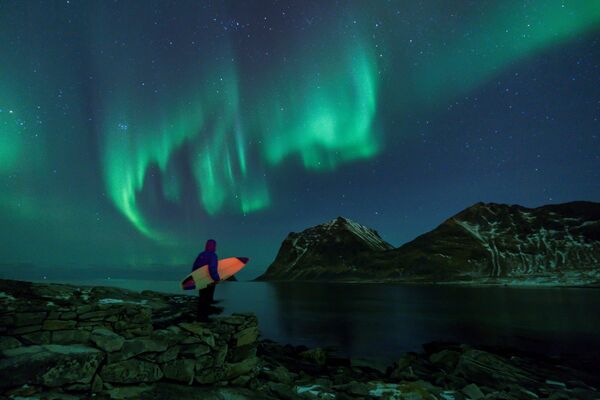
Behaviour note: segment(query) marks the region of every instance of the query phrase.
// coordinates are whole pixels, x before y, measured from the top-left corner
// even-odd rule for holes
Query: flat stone
[[[108,310],[100,310],[96,311],[93,311],[79,315],[79,320],[103,319],[110,315],[112,315],[113,312],[112,312]]]
[[[123,346],[123,352],[127,353],[129,352],[139,354],[146,352],[163,352],[167,350],[167,343],[161,340],[157,340],[152,338],[135,338],[137,339],[126,340]]]
[[[48,320],[44,321],[43,326],[42,326],[44,330],[63,330],[72,329],[76,327],[77,323],[76,321],[72,320]]]
[[[69,320],[76,319],[77,317],[77,313],[73,311],[68,311],[70,312],[63,312],[61,313],[59,318],[65,320]]]
[[[187,331],[199,336],[203,335],[208,329],[205,323],[197,322],[193,322],[195,323],[180,323],[178,326],[182,328]]]
[[[128,359],[130,360],[121,361],[113,364],[109,364],[104,367],[100,373],[101,378],[104,382],[115,383],[131,383],[152,382],[160,380],[163,376],[163,373],[157,364],[137,359]]]
[[[96,349],[80,345],[63,346],[59,345],[36,345],[34,346],[24,346],[14,349],[6,350],[1,353],[4,358],[0,359],[0,376],[10,376],[10,380],[4,379],[0,380],[0,388],[18,386],[25,384],[33,385],[40,384],[51,387],[55,387],[77,383],[89,383],[104,357],[103,353]]]
[[[42,325],[34,325],[30,326],[25,326],[13,329],[10,332],[14,335],[21,335],[34,332],[39,331],[42,329]]]
[[[235,334],[236,344],[237,347],[255,343],[257,340],[259,333],[258,327],[249,327]]]
[[[47,331],[37,331],[39,332],[35,332],[27,334],[21,335],[22,340],[23,340],[28,344],[50,344],[51,342],[51,332]]]
[[[0,351],[16,348],[21,346],[21,342],[15,338],[10,336],[0,336]]]
[[[90,305],[81,305],[83,306],[78,306],[76,310],[77,314],[84,314],[89,312],[94,308]]]
[[[53,331],[51,339],[52,343],[59,344],[75,344],[77,343],[84,344],[89,340],[90,334],[88,331],[77,329],[72,330],[67,330]]]
[[[96,328],[91,332],[90,336],[90,340],[96,344],[96,346],[105,351],[110,352],[121,350],[126,340],[121,336],[108,329],[102,328]]]
[[[14,319],[14,325],[17,327],[32,325],[41,325],[46,317],[47,312],[20,312],[15,314]]]
[[[195,344],[191,345],[186,345],[181,347],[180,354],[187,357],[192,358],[197,358],[203,355],[210,353],[210,348],[207,346],[203,344]]]
[[[191,385],[193,383],[194,379],[195,361],[190,359],[180,359],[165,363],[162,368],[165,378],[178,381]]]

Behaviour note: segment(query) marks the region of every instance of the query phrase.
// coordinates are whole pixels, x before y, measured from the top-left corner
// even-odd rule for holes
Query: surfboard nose
[[[245,264],[248,263],[249,259],[250,258],[244,257],[237,257],[237,259],[241,261],[241,262]]]

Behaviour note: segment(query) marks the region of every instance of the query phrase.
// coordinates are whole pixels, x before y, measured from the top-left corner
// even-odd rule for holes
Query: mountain
[[[600,281],[600,204],[589,202],[574,202],[531,208],[514,205],[477,203],[445,221],[435,229],[390,252],[387,260],[401,280],[417,278],[434,281],[496,279],[503,280],[520,280],[538,277],[557,281],[564,280],[575,281],[579,279]]]
[[[331,280],[344,279],[350,276],[368,276],[368,272],[360,270],[360,260],[374,253],[393,249],[392,245],[384,241],[375,230],[366,227],[343,217],[339,217],[326,223],[309,228],[299,233],[291,232],[283,242],[274,261],[263,275],[258,280],[319,280],[324,279]]]
[[[600,283],[600,203],[584,202],[572,202],[535,208],[491,203],[478,203],[449,218],[436,228],[397,248],[361,246],[360,251],[352,251],[353,244],[337,245],[335,253],[327,254],[329,247],[334,243],[329,236],[320,236],[319,247],[311,246],[310,259],[305,259],[305,254],[291,246],[294,238],[303,238],[305,233],[312,230],[320,232],[325,224],[305,231],[300,234],[290,234],[283,244],[275,261],[263,276],[264,279],[343,280],[366,280],[409,282],[472,282],[572,284]],[[341,268],[339,261],[333,265],[327,264],[340,259],[347,268]],[[361,226],[363,230],[374,231]]]

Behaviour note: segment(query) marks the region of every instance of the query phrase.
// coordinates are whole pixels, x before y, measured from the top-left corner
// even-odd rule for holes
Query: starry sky
[[[342,215],[377,230],[386,241],[398,246],[429,230],[453,214],[478,201],[534,206],[577,200],[600,201],[600,2],[585,0],[409,1],[16,1],[0,1],[0,262],[5,266],[24,263],[75,271],[101,271],[112,266],[134,271],[155,268],[178,273],[189,266],[208,238],[217,239],[219,257],[248,256],[253,260],[241,278],[251,278],[265,271],[286,235]]]

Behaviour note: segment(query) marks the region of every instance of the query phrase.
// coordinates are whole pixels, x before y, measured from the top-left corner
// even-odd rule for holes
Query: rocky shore
[[[511,350],[474,348],[464,345],[436,343],[425,344],[423,353],[400,354],[393,365],[383,366],[371,360],[344,358],[324,349],[285,345],[259,339],[259,323],[253,314],[235,314],[228,316],[213,316],[210,322],[194,322],[195,299],[188,296],[177,296],[145,291],[141,293],[108,287],[81,287],[0,280],[0,398],[21,399],[338,399],[436,399],[443,400],[600,399],[599,361],[572,360],[519,353]]]

